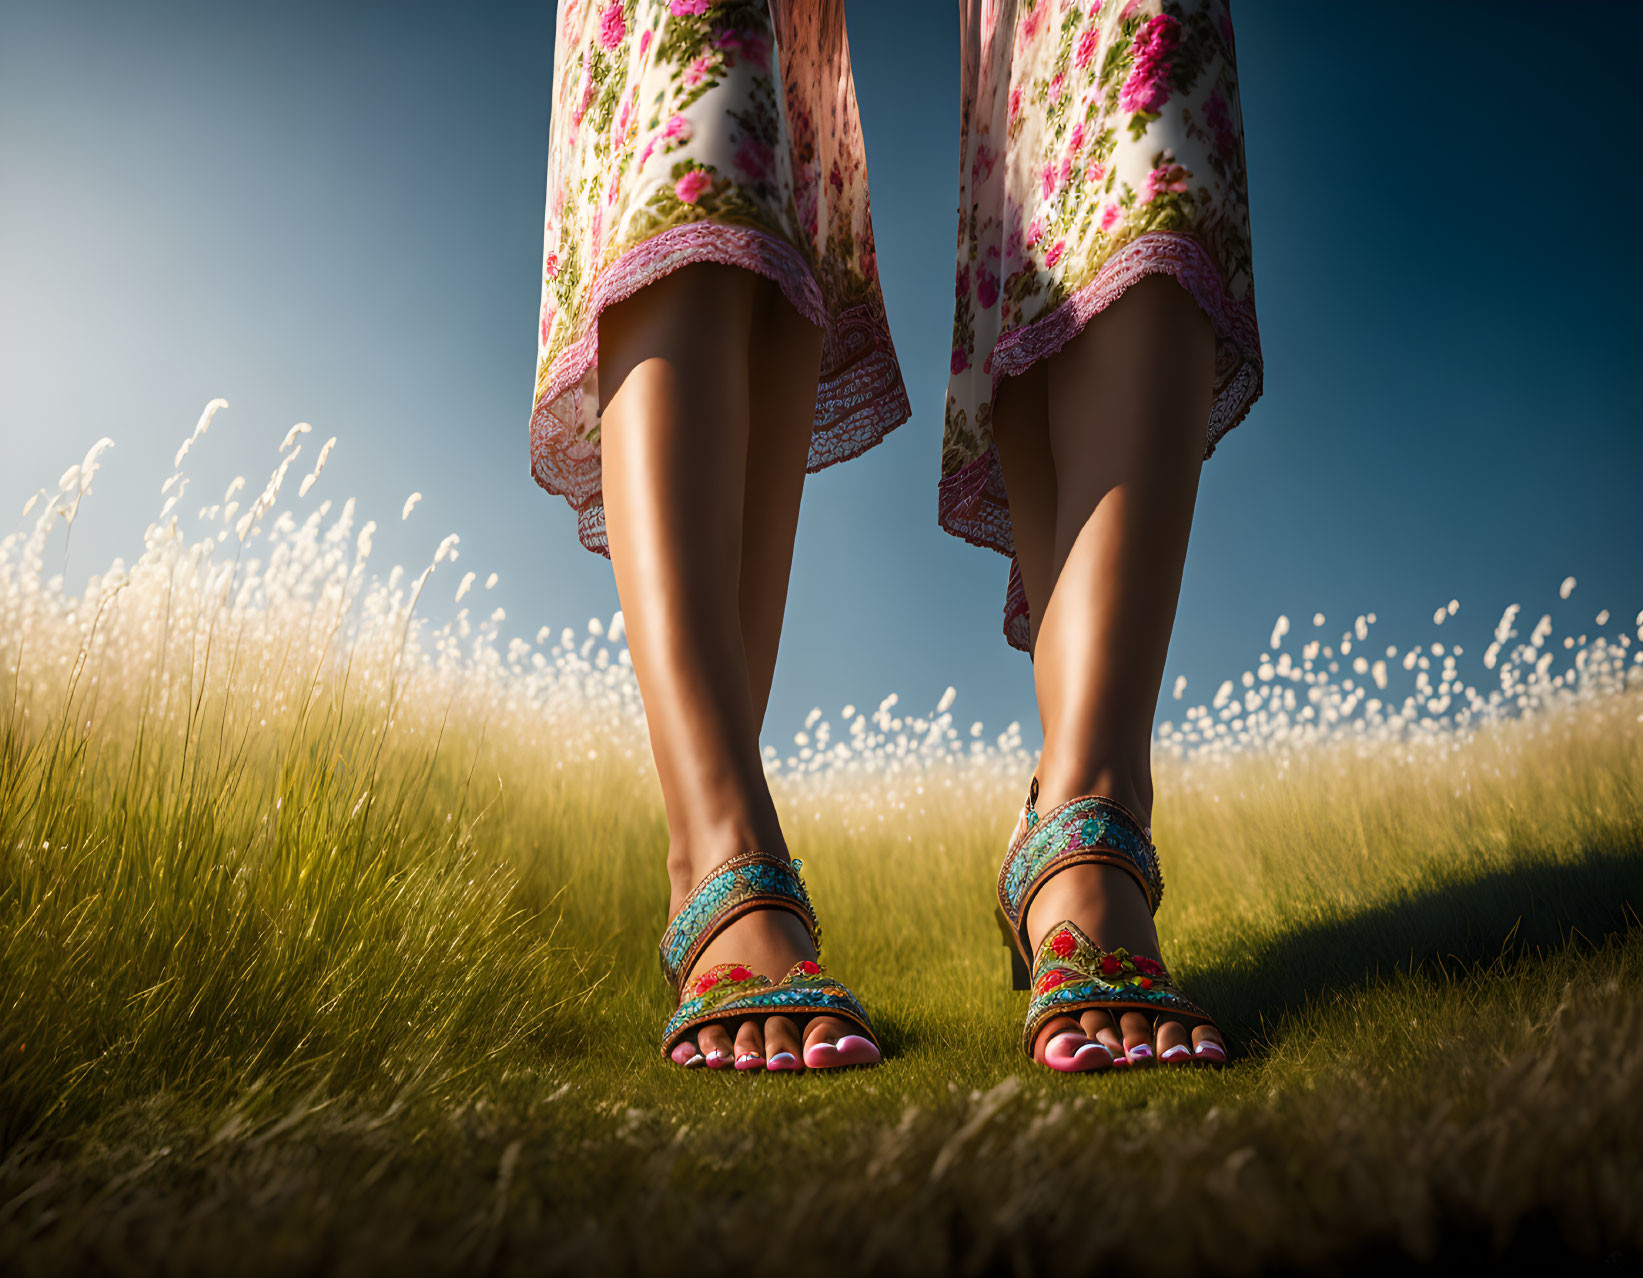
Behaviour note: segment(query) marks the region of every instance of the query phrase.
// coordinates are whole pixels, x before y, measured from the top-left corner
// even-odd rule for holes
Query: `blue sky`
[[[494,596],[520,635],[610,614],[617,605],[607,563],[578,547],[569,510],[534,487],[527,468],[554,5],[92,3],[85,0],[7,0],[0,22],[0,508],[0,527],[102,434],[117,442],[73,537],[71,577],[137,552],[176,445],[212,395],[231,401],[197,458],[189,507],[215,499],[232,475],[266,476],[287,426],[300,419],[341,440],[313,497],[355,495],[380,526],[375,562],[421,565],[447,531],[462,535],[462,568],[501,574]],[[1638,488],[1643,478],[1640,181],[1632,156],[1638,98],[1583,47],[1638,48],[1643,6],[1584,5],[1573,33],[1544,5],[1361,6],[1243,2],[1236,7],[1267,395],[1208,464],[1166,685],[1184,673],[1191,702],[1248,666],[1279,615],[1327,614],[1330,633],[1375,610],[1386,643],[1426,634],[1435,608],[1458,596],[1457,628],[1477,649],[1507,602],[1578,629],[1604,606],[1627,619],[1643,604]],[[905,707],[929,706],[954,683],[959,717],[1035,729],[1029,664],[999,637],[1004,561],[938,533],[933,516],[950,321],[957,137],[957,33],[952,0],[848,3],[887,307],[916,413],[884,446],[810,481],[768,737],[785,742],[807,710],[899,694]],[[460,570],[435,591],[434,612],[449,608]],[[411,490],[426,497],[408,524],[397,513]],[[1555,588],[1570,573],[1581,587],[1563,604]]]

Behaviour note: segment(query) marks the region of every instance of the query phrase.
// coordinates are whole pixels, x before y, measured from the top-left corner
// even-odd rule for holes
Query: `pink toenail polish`
[[[1198,1045],[1195,1050],[1196,1055],[1224,1061],[1227,1055],[1220,1045],[1210,1042],[1206,1042]]]
[[[1162,1052],[1160,1060],[1171,1062],[1185,1061],[1191,1059],[1191,1050],[1185,1045],[1177,1045]]]
[[[698,1052],[687,1060],[683,1062],[684,1068],[698,1068],[702,1066],[704,1062],[704,1057]]]
[[[754,1069],[762,1067],[765,1063],[763,1057],[755,1053],[744,1053],[736,1057],[735,1066],[738,1070]]]
[[[772,1055],[766,1063],[766,1069],[773,1072],[797,1070],[801,1067],[793,1053],[783,1051]]]
[[[839,1039],[836,1045],[836,1064],[849,1066],[858,1065],[869,1065],[878,1063],[881,1057],[878,1047],[869,1039],[861,1035],[847,1034]]]
[[[729,1063],[729,1054],[715,1049],[706,1054],[706,1063],[709,1068],[718,1069]]]

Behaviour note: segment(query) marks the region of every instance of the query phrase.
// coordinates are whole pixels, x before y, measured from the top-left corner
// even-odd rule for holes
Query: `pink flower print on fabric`
[[[697,204],[702,196],[712,185],[711,178],[700,169],[692,169],[678,179],[674,188],[676,196],[685,204]]]
[[[997,303],[999,295],[999,279],[997,274],[987,266],[983,265],[977,269],[977,300],[982,308],[989,310]]]
[[[1172,15],[1158,14],[1149,20],[1137,35],[1133,49],[1134,60],[1131,71],[1120,91],[1120,107],[1125,112],[1154,114],[1168,101],[1170,93],[1168,78],[1171,68],[1170,57],[1180,43],[1180,24]]]
[[[1169,151],[1164,151],[1164,163],[1146,173],[1141,186],[1138,199],[1141,205],[1149,204],[1158,195],[1165,192],[1186,193],[1191,174],[1184,166],[1172,162],[1173,154]]]
[[[674,16],[686,17],[691,16],[700,16],[706,13],[711,4],[711,0],[670,0],[669,9]]]
[[[1042,237],[1046,229],[1046,219],[1040,214],[1029,223],[1023,242],[1026,246],[1035,246]]]
[[[761,31],[739,31],[730,27],[716,34],[715,45],[727,55],[738,55],[755,65],[761,65],[768,61],[770,50],[767,39]]]
[[[1065,240],[1057,240],[1046,253],[1044,258],[1045,266],[1053,268],[1061,258],[1065,249]]]
[[[621,0],[612,0],[601,16],[599,37],[601,45],[608,51],[613,50],[619,46],[628,35]]]
[[[998,153],[983,142],[977,144],[975,155],[972,164],[972,180],[978,183],[983,182],[990,177],[996,164]]]
[[[1123,210],[1117,203],[1109,202],[1103,207],[1100,219],[1100,229],[1104,232],[1110,234],[1113,228],[1123,217]]]
[[[1077,45],[1074,64],[1076,69],[1081,71],[1086,69],[1091,61],[1098,46],[1098,38],[1096,32],[1087,30],[1080,35]]]
[[[572,112],[573,122],[579,125],[592,103],[597,88],[592,76],[591,58],[585,52],[576,100]]]
[[[682,83],[688,88],[695,88],[704,81],[711,72],[715,59],[713,55],[703,54],[692,61],[686,68],[682,76]]]
[[[694,129],[690,120],[684,115],[676,113],[668,119],[661,136],[668,142],[688,142],[693,135]]]
[[[647,29],[641,34],[639,48],[641,58],[646,57],[654,39],[654,31]]]
[[[1217,88],[1206,99],[1203,109],[1204,118],[1215,137],[1217,154],[1223,159],[1231,158],[1237,144],[1237,138],[1231,122],[1226,102]]]

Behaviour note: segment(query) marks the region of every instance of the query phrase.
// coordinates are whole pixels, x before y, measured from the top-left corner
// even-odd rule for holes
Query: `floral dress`
[[[1246,414],[1262,388],[1262,364],[1253,298],[1247,191],[1232,25],[1223,0],[960,0],[963,86],[956,312],[939,487],[939,520],[949,532],[1014,557],[1008,501],[990,427],[997,384],[1055,353],[1134,282],[1150,274],[1169,274],[1193,295],[1217,333],[1215,392],[1208,428],[1209,449]],[[1012,562],[1005,607],[1005,635],[1013,645],[1027,649],[1030,621],[1018,566]]]
[[[601,490],[597,324],[600,311],[687,263],[712,262],[747,268],[776,282],[795,309],[824,332],[821,374],[808,466],[813,471],[867,450],[910,414],[887,325],[877,273],[865,162],[841,0],[561,0],[557,25],[537,374],[530,434],[533,477],[579,511],[579,539],[589,548],[608,555]]]

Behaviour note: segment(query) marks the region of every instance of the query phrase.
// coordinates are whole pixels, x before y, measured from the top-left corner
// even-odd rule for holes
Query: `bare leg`
[[[772,676],[783,613],[819,364],[820,334],[750,272],[705,264],[681,269],[604,313],[600,322],[603,482],[608,537],[634,665],[642,693],[669,826],[670,914],[713,867],[750,848],[782,855],[787,851],[759,757],[758,735]],[[733,959],[775,979],[815,952],[801,924],[785,911],[761,911],[743,917],[705,948],[696,970]],[[743,1029],[746,1050],[794,1052],[849,1032],[833,1018],[814,1018],[801,1029],[786,1017]],[[704,1027],[694,1043],[711,1066],[730,1062],[734,1026]]]
[[[1210,324],[1187,293],[1167,277],[1149,277],[1132,288],[1044,366],[1039,415],[1032,385],[1002,388],[994,421],[1034,629],[1034,674],[1045,744],[1038,771],[1041,812],[1084,793],[1112,797],[1151,823],[1150,738],[1190,530],[1213,387],[1214,336]],[[1076,866],[1054,876],[1036,896],[1028,913],[1028,937],[1034,945],[1061,919],[1076,920],[1099,944],[1158,955],[1157,937],[1144,897],[1126,873],[1108,867]],[[1141,1013],[1125,1013],[1119,1024],[1106,1012],[1085,1012],[1080,1025],[1069,1017],[1050,1022],[1038,1038],[1037,1056],[1055,1035],[1075,1027],[1135,1062],[1190,1042],[1181,1022],[1164,1020],[1156,1029]],[[1053,493],[1053,531],[1041,507],[1047,490]],[[1214,1029],[1198,1029],[1190,1040],[1220,1042]]]

